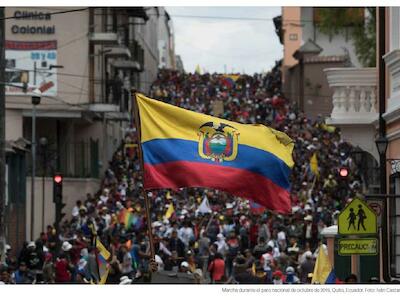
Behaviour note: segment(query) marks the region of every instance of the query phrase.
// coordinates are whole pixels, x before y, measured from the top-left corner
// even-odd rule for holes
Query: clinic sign
[[[36,11],[20,10],[16,10],[13,15],[16,24],[11,26],[11,33],[17,35],[22,35],[26,34],[33,35],[50,35],[55,34],[55,25],[49,25],[47,21],[51,21],[51,14],[48,12]],[[35,21],[43,21],[43,23],[39,24]]]

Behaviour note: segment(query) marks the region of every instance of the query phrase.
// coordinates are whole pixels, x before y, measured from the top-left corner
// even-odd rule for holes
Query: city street
[[[0,270],[0,283],[9,284],[272,284],[317,284],[398,283],[400,279],[399,241],[400,211],[396,201],[400,194],[400,107],[398,91],[400,7],[298,7],[226,8],[150,7],[56,7],[0,7],[0,87]]]

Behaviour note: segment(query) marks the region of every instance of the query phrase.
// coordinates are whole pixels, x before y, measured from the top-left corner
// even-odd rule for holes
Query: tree
[[[316,16],[314,18],[316,24],[321,32],[331,36],[342,34],[350,34],[354,44],[357,57],[364,67],[375,67],[376,63],[376,10],[374,7],[358,8],[336,8],[317,8],[315,11]]]

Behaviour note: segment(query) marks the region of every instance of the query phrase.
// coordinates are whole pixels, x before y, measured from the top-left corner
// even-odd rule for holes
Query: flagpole
[[[137,98],[135,90],[132,90],[133,98],[133,104],[134,120],[136,128],[136,132],[138,141],[138,155],[140,163],[140,166],[142,174],[142,178],[144,179],[144,167],[142,150],[141,139],[140,115],[139,114]],[[146,218],[147,222],[148,232],[150,243],[150,248],[151,258],[154,259],[155,257],[155,251],[153,241],[153,237],[151,224],[150,203],[145,189],[143,187],[143,193],[145,205]]]

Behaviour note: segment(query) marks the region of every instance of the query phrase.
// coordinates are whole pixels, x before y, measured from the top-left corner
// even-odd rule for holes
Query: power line
[[[171,14],[168,16],[172,17],[181,18],[192,18],[205,19],[226,20],[248,21],[272,21],[275,19],[273,18],[268,18],[248,17],[241,17],[221,16],[215,16],[195,15],[179,15]],[[300,22],[318,23],[318,21],[316,20],[307,20],[289,19],[286,19],[282,20],[283,23],[288,22],[295,22],[302,23]],[[153,16],[157,16],[157,14],[148,14],[146,15]]]

